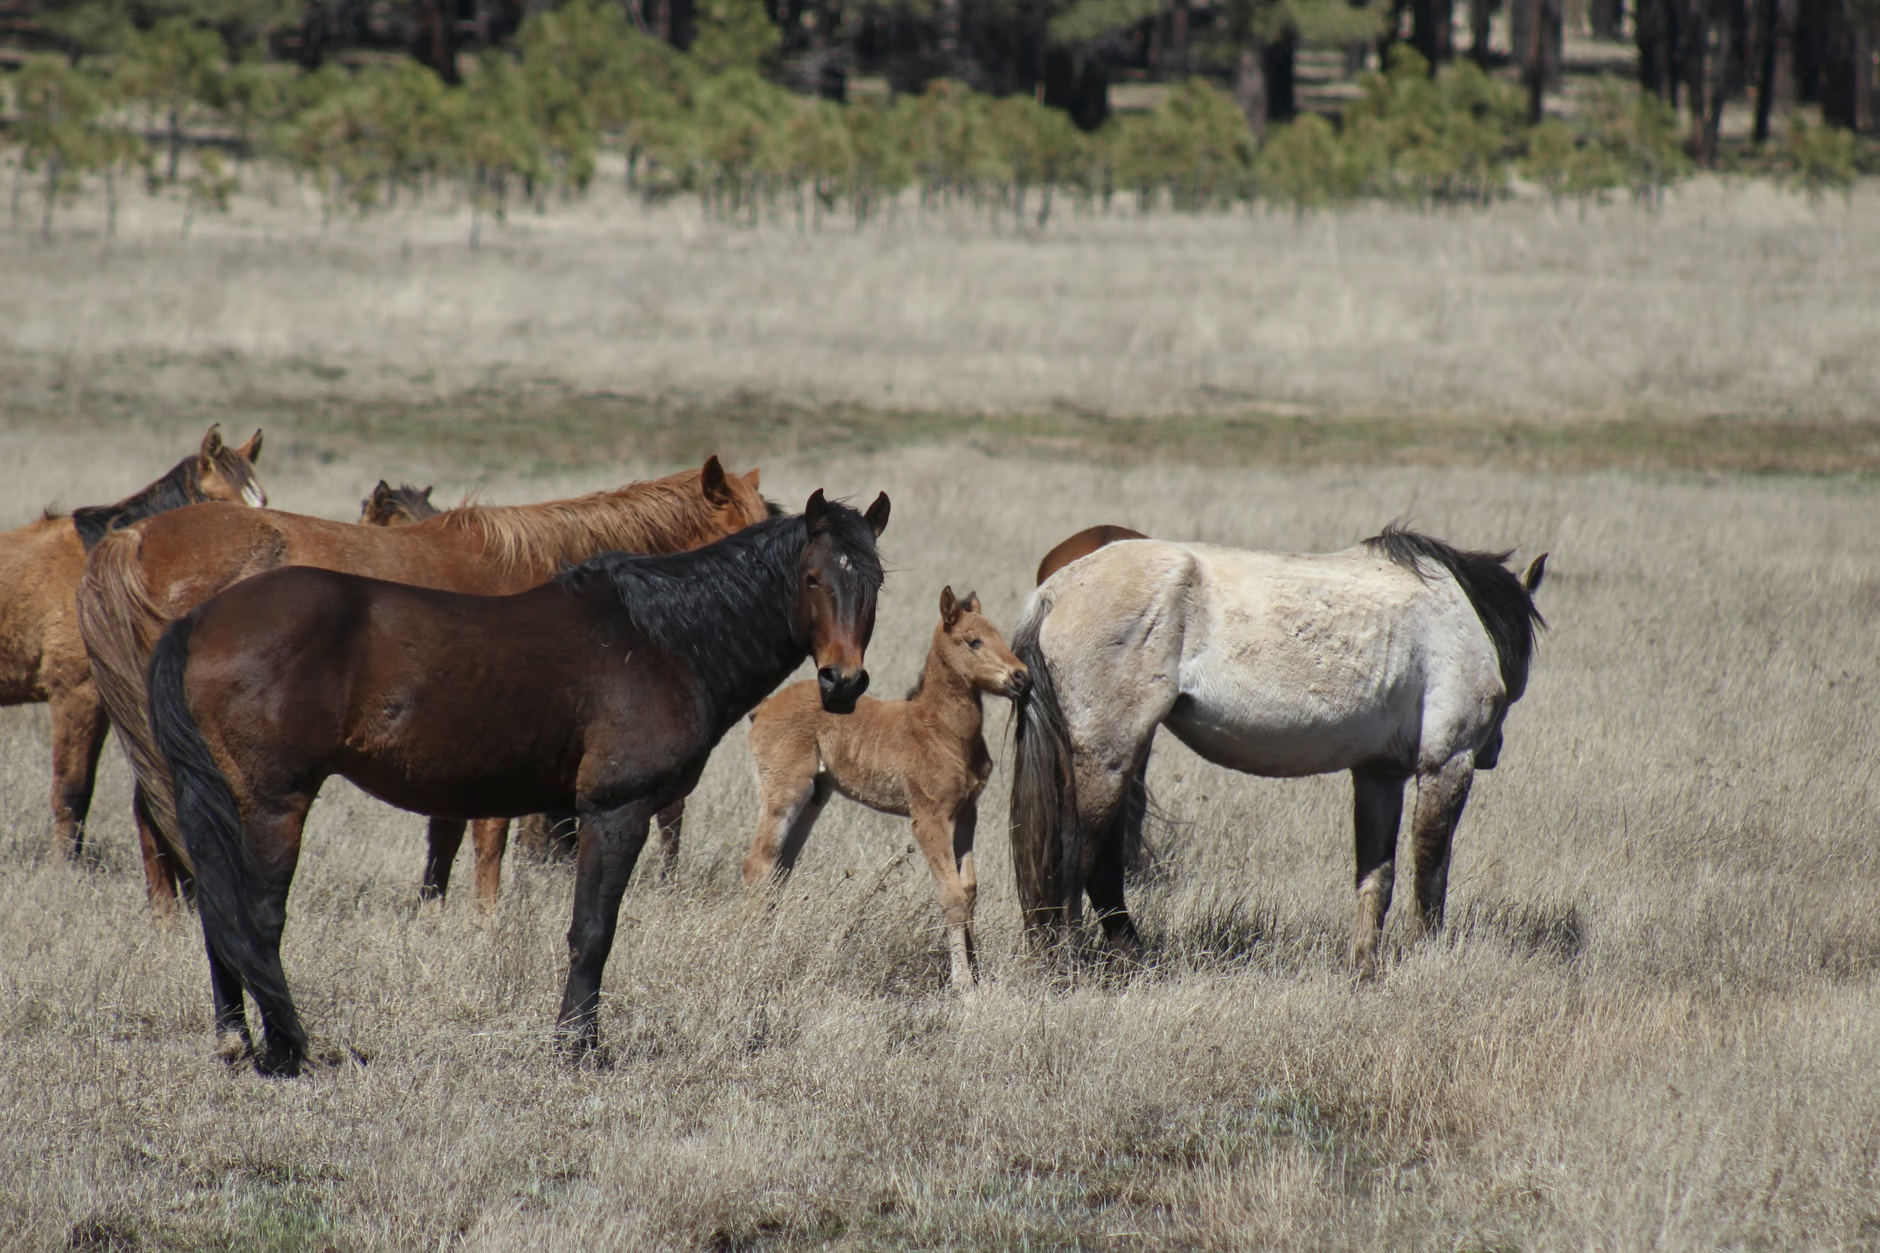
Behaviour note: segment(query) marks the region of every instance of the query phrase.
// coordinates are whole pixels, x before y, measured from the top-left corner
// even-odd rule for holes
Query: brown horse
[[[240,448],[223,444],[218,425],[209,427],[196,454],[183,459],[163,477],[114,505],[82,508],[64,516],[49,510],[39,520],[0,535],[0,705],[50,703],[53,764],[51,798],[56,843],[72,858],[81,854],[97,763],[109,725],[80,636],[75,597],[87,554],[113,529],[179,506],[210,500],[263,505],[267,499],[253,468],[263,440],[259,430]]]
[[[757,835],[742,868],[747,885],[789,872],[833,790],[878,811],[912,818],[913,833],[938,887],[947,928],[954,988],[967,989],[975,982],[972,931],[976,889],[973,855],[977,800],[993,767],[983,734],[982,692],[1017,698],[1029,688],[1029,672],[983,616],[975,593],[958,600],[949,586],[940,594],[940,617],[919,683],[906,701],[861,700],[848,716],[832,716],[818,704],[816,686],[805,681],[778,692],[755,711],[749,736],[762,800]]]
[[[1040,562],[1035,581],[1041,585],[1054,573],[1073,562],[1117,541],[1149,538],[1143,533],[1115,524],[1100,524],[1076,533],[1051,549]]]
[[[175,819],[166,770],[148,729],[145,667],[163,628],[230,585],[266,570],[299,565],[396,580],[422,587],[487,595],[509,594],[540,585],[565,565],[610,550],[662,553],[695,548],[763,520],[770,512],[758,490],[758,471],[728,476],[714,456],[702,468],[610,491],[540,505],[457,508],[411,525],[379,529],[273,511],[203,505],[145,520],[113,534],[94,551],[78,590],[79,621],[102,696],[138,776],[136,812],[151,897],[161,912],[173,907],[178,876],[190,873],[189,860],[174,837]],[[432,832],[453,857],[464,830],[459,821]]]
[[[381,480],[368,498],[362,501],[361,524],[385,527],[408,525],[439,515],[440,510],[430,502],[432,486],[419,489],[407,483],[393,489],[386,480]]]
[[[867,685],[864,659],[882,576],[875,543],[889,516],[885,494],[862,515],[815,492],[802,515],[771,519],[700,550],[670,556],[601,555],[531,591],[504,597],[466,596],[308,568],[282,569],[245,581],[210,600],[166,631],[150,663],[152,731],[175,779],[178,819],[195,867],[220,1039],[250,1053],[242,990],[255,997],[265,1032],[255,1066],[265,1073],[296,1074],[307,1048],[280,963],[280,938],[305,817],[324,780],[338,774],[391,804],[429,814],[520,814],[573,805],[581,822],[567,982],[558,1027],[577,1054],[596,1045],[599,986],[615,933],[619,903],[655,812],[690,791],[721,736],[809,655],[815,658],[823,707],[849,711]]]

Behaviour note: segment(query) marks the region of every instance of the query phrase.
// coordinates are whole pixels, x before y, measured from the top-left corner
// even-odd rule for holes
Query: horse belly
[[[1206,703],[1184,695],[1165,723],[1194,752],[1218,765],[1265,777],[1298,777],[1344,770],[1359,765],[1390,765],[1413,769],[1417,739],[1413,719],[1389,707],[1340,714],[1328,709]]]

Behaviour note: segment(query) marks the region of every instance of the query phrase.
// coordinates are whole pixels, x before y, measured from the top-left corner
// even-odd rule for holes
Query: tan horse
[[[263,440],[259,430],[240,448],[224,445],[218,426],[211,426],[196,452],[137,493],[113,505],[78,509],[68,516],[48,511],[38,520],[0,535],[0,705],[50,703],[53,770],[51,797],[56,842],[70,858],[81,854],[97,763],[109,725],[80,636],[75,596],[88,554],[110,530],[163,511],[206,500],[260,506],[267,500],[253,469]]]
[[[579,498],[524,506],[458,508],[410,525],[378,528],[266,510],[248,511],[207,504],[148,519],[109,536],[94,552],[78,590],[79,622],[105,704],[138,776],[136,814],[150,893],[160,912],[172,906],[179,875],[193,874],[186,850],[178,843],[169,775],[148,728],[147,663],[164,628],[220,591],[250,576],[283,566],[306,566],[384,579],[433,590],[508,596],[542,584],[565,566],[607,551],[669,553],[694,549],[766,519],[771,512],[758,490],[758,471],[729,476],[714,456],[702,468]],[[462,824],[442,821],[432,838],[462,838]]]
[[[972,925],[976,894],[973,854],[977,802],[993,766],[983,734],[982,693],[1016,697],[1028,690],[1030,674],[981,611],[975,593],[957,601],[950,586],[940,594],[941,617],[918,685],[906,700],[887,702],[863,698],[850,715],[834,716],[821,709],[816,682],[804,681],[778,692],[755,711],[748,739],[756,764],[762,807],[757,834],[742,869],[748,885],[791,870],[832,790],[876,810],[912,819],[914,835],[938,887],[948,932],[953,986],[963,989],[974,985]]]

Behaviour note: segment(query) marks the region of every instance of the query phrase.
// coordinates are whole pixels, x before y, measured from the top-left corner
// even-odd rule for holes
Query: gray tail
[[[1065,928],[1081,895],[1082,835],[1078,824],[1071,740],[1049,663],[1040,646],[1039,633],[1049,604],[1041,603],[1021,622],[1010,644],[1031,675],[1030,689],[1015,701],[1015,762],[1010,805],[1010,832],[1014,867],[1021,908],[1027,928],[1035,939],[1048,939]]]
[[[151,731],[171,771],[180,836],[197,868],[196,900],[210,954],[236,972],[261,1011],[270,1033],[280,1032],[297,1042],[304,1054],[305,1043],[277,957],[270,958],[249,904],[260,895],[235,795],[210,752],[185,698],[185,675],[196,617],[193,613],[175,622],[164,632],[152,656],[148,672]]]

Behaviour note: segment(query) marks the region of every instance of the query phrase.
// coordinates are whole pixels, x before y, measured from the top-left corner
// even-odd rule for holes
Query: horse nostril
[[[841,682],[839,671],[834,667],[825,667],[819,669],[817,675],[820,686],[826,690],[836,688]]]

